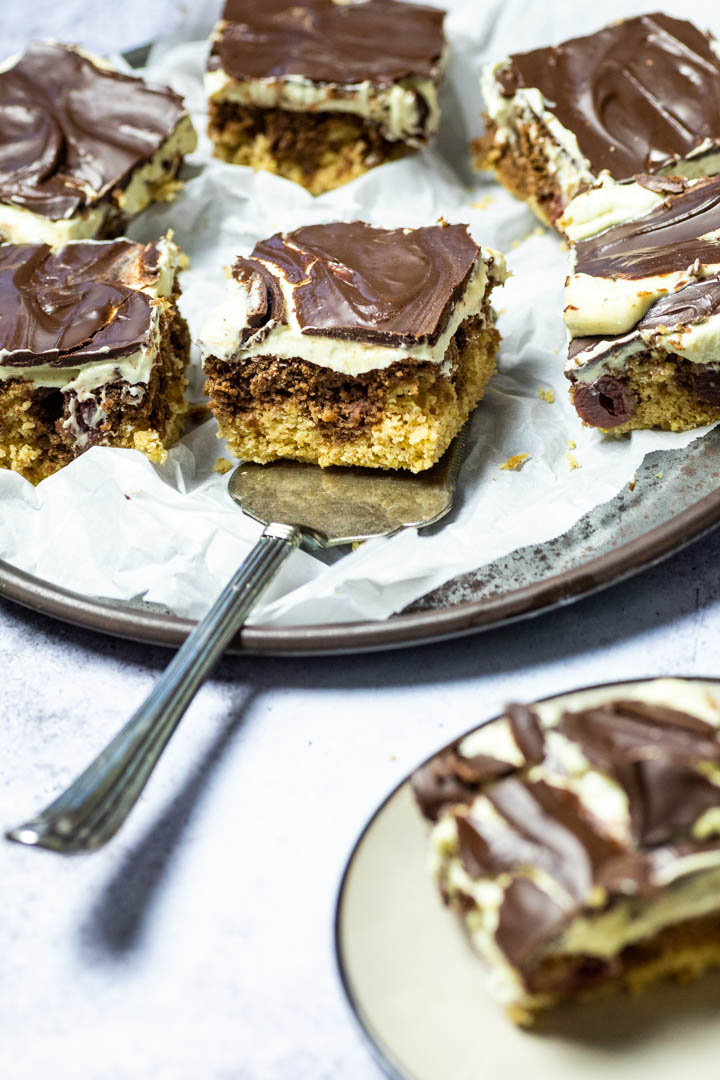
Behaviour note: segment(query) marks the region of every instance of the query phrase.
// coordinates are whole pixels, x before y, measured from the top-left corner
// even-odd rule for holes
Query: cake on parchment
[[[477,168],[488,169],[516,196],[527,201],[542,221],[554,226],[573,196],[607,176],[619,182],[641,173],[672,173],[692,177],[720,173],[720,53],[716,40],[689,22],[662,14],[648,14],[622,20],[594,33],[559,44],[511,56],[485,69],[482,84],[487,110],[485,135],[472,145]]]
[[[156,87],[113,69],[108,63],[71,46],[53,43],[32,43],[22,56],[0,65],[0,239],[15,243],[48,243],[58,246],[76,239],[114,237],[123,232],[127,223],[152,201],[170,198],[179,185],[176,178],[185,154],[196,148],[196,135],[181,97],[166,87]]]
[[[720,964],[720,703],[705,686],[679,680],[658,680],[648,685],[581,693],[582,701],[509,707],[505,716],[477,730],[415,772],[412,785],[423,813],[433,826],[430,836],[432,868],[444,900],[457,913],[486,966],[491,991],[516,1023],[531,1025],[541,1013],[561,1003],[624,988],[636,991],[662,976],[690,978]]]
[[[238,458],[260,462],[284,457],[327,465],[354,465],[422,471],[440,458],[479,400],[493,372],[498,341],[489,295],[506,277],[503,256],[477,245],[464,225],[443,223],[418,229],[380,229],[360,222],[308,226],[258,242],[249,258],[239,258],[230,272],[227,299],[209,318],[202,332],[206,389],[221,432]]]
[[[214,33],[206,78],[210,117],[209,131],[217,156],[233,163],[270,171],[300,183],[315,195],[336,187],[376,166],[427,144],[439,123],[438,89],[445,61],[444,11],[399,0],[263,0],[226,0],[222,18]]]
[[[564,316],[570,337],[566,374],[571,383],[571,399],[583,422],[618,435],[639,427],[684,430],[720,420],[720,177],[695,180],[644,176],[627,185],[608,182],[575,198],[563,217],[563,226],[574,243],[572,272],[566,283]]]
[[[112,241],[74,241],[57,250],[46,244],[0,245],[0,467],[11,468],[36,484],[93,445],[137,448],[155,461],[164,461],[167,447],[179,437],[186,410],[184,398],[185,370],[189,357],[189,332],[175,305],[179,290],[176,276],[182,258],[178,248],[168,236],[146,246],[123,239]]]

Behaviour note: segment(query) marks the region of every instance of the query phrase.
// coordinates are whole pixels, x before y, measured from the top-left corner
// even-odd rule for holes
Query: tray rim
[[[228,652],[285,656],[353,654],[433,643],[496,628],[564,606],[624,580],[652,566],[704,536],[720,523],[720,487],[665,522],[604,554],[540,581],[483,600],[471,600],[445,607],[392,616],[388,620],[276,627],[250,626],[243,628],[231,642]],[[197,624],[192,619],[140,609],[125,603],[88,597],[53,584],[18,569],[0,558],[0,597],[69,624],[110,636],[177,649]]]
[[[381,1042],[379,1034],[375,1034],[369,1022],[365,1021],[362,1008],[354,992],[342,949],[341,924],[341,913],[344,894],[356,856],[368,833],[388,805],[410,781],[414,772],[428,763],[435,757],[476,731],[502,718],[503,713],[498,713],[471,727],[435,750],[420,761],[400,780],[380,802],[359,832],[344,863],[335,897],[332,928],[334,957],[336,970],[347,1005],[362,1039],[372,1058],[389,1080],[412,1080],[403,1063],[396,1058],[390,1047],[385,1047]],[[648,683],[662,678],[688,682],[701,682],[714,683],[720,687],[720,675],[672,675],[648,675],[618,680],[612,680],[569,689],[536,699],[535,704],[543,704],[558,698],[596,690]]]

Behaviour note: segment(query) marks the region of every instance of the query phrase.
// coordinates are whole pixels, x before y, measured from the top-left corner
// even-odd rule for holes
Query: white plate
[[[534,1033],[517,1029],[485,991],[483,966],[467,941],[458,920],[445,908],[427,871],[427,828],[406,780],[381,806],[364,831],[350,859],[341,885],[336,918],[336,943],[341,975],[350,1003],[382,1067],[395,1080],[496,1080],[508,1069],[508,1080],[523,1076],[533,1080],[674,1080],[717,1076],[720,1069],[720,974],[711,974],[690,985],[660,984],[636,999],[623,995],[582,1005],[563,1007]],[[584,690],[573,696],[573,708],[592,698],[596,702],[617,696],[618,688],[626,698],[643,685],[623,683]],[[720,691],[718,680],[692,680],[694,685]]]

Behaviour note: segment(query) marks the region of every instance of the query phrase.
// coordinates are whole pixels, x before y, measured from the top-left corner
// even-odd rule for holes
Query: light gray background
[[[528,700],[593,682],[662,674],[720,674],[718,653],[720,533],[633,580],[574,607],[509,629],[435,647],[368,657],[300,660],[228,658],[194,704],[132,819],[108,850],[69,860],[0,843],[0,1076],[9,1080],[355,1080],[379,1077],[343,999],[333,960],[332,917],[338,880],[355,837],[378,802],[422,758],[476,722],[498,711],[508,699]],[[48,801],[105,742],[143,699],[170,656],[165,651],[108,639],[63,626],[0,601],[0,826],[12,825]],[[20,47],[29,31],[77,38],[97,49],[128,48],[163,25],[180,4],[116,3],[43,3],[4,6],[0,20],[7,49]]]

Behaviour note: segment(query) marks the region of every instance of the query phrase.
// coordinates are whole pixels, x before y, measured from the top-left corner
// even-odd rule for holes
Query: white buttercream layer
[[[295,310],[293,288],[279,273],[277,267],[268,263],[267,267],[276,276],[284,298],[286,323],[277,323],[241,344],[241,337],[248,327],[247,314],[254,307],[251,288],[231,277],[228,284],[228,294],[223,304],[210,315],[202,330],[200,344],[204,357],[212,356],[227,362],[238,362],[260,356],[271,356],[289,360],[300,359],[351,376],[357,376],[370,371],[384,369],[397,362],[430,363],[442,365],[451,340],[464,319],[482,314],[489,289],[504,282],[507,276],[504,258],[500,253],[482,247],[476,264],[462,296],[455,305],[445,330],[434,344],[386,346],[305,333],[301,330]]]
[[[241,80],[234,79],[221,69],[205,72],[205,87],[210,102],[230,102],[240,105],[311,113],[324,112],[343,113],[361,117],[376,126],[387,141],[399,141],[417,147],[425,144],[438,129],[440,117],[438,88],[445,62],[445,56],[438,65],[437,79],[417,76],[409,76],[388,86],[377,85],[370,81],[348,84],[320,83],[299,75]]]

